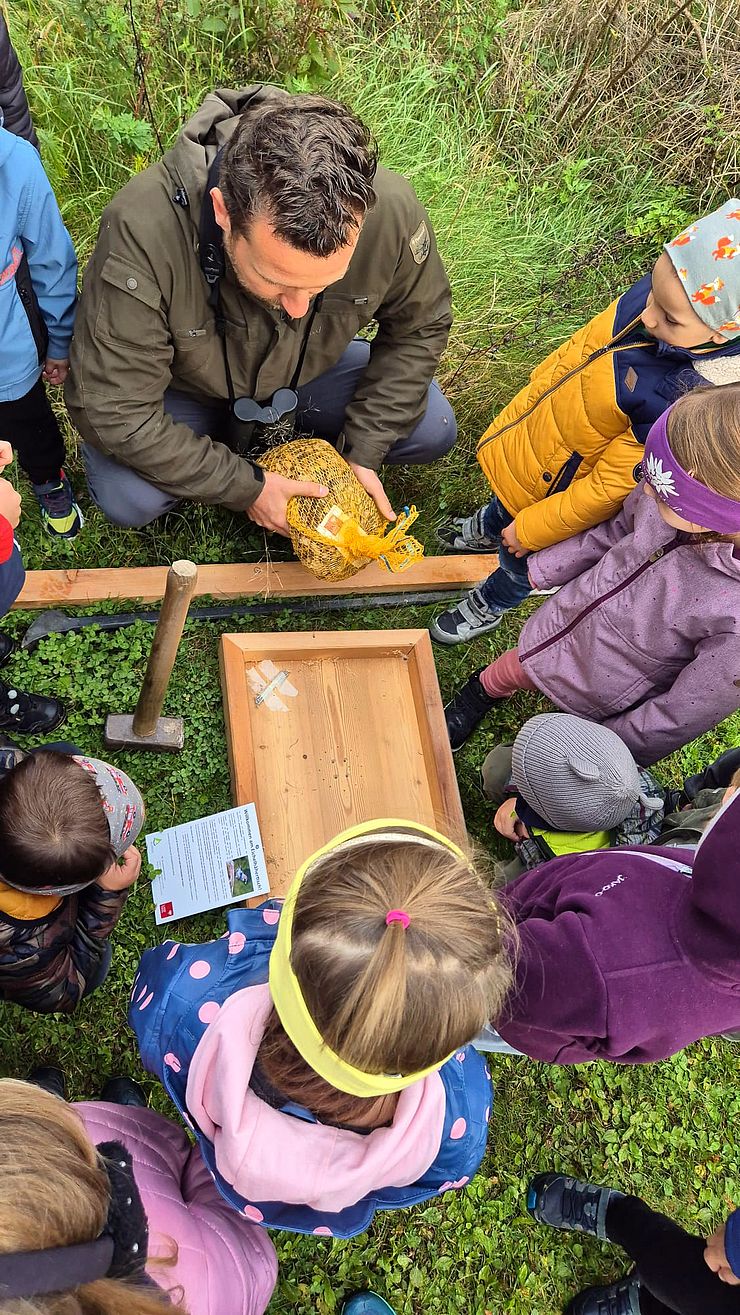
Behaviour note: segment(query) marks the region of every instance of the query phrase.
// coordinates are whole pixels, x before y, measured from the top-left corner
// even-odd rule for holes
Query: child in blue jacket
[[[64,441],[43,384],[61,385],[66,379],[75,312],[77,264],[74,249],[37,151],[29,142],[0,127],[0,438],[16,448],[21,466],[31,480],[46,530],[55,538],[74,539],[83,522],[64,469]]]
[[[478,1168],[485,1149],[492,1094],[486,1065],[470,1044],[490,1015],[498,1013],[512,980],[510,924],[465,855],[448,839],[413,822],[384,820],[366,823],[345,832],[308,859],[296,876],[281,909],[273,900],[255,909],[230,910],[226,936],[206,945],[168,943],[144,953],[133,988],[129,1015],[146,1069],[158,1077],[194,1132],[219,1191],[238,1213],[261,1225],[329,1237],[349,1237],[367,1228],[376,1210],[404,1207],[465,1185]]]

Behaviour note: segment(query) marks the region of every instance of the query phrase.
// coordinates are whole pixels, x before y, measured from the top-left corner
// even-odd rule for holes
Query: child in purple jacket
[[[495,702],[522,688],[545,693],[558,708],[601,723],[619,734],[641,766],[649,766],[718,723],[740,706],[740,383],[692,390],[659,418],[647,435],[641,482],[612,520],[533,555],[528,563],[531,580],[538,589],[564,586],[524,624],[518,645],[469,678],[445,710],[452,748],[459,749]]]
[[[536,1060],[566,1064],[602,1059],[623,1063],[644,1063],[667,1058],[698,1039],[740,1027],[740,798],[737,773],[721,808],[693,851],[678,848],[628,847],[560,857],[539,866],[506,887],[498,896],[517,924],[520,942],[515,982],[502,1014],[491,1023],[509,1045]]]

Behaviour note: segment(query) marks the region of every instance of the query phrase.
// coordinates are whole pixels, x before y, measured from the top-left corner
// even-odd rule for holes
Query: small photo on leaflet
[[[256,888],[249,858],[246,856],[234,859],[229,859],[226,863],[227,874],[233,896],[251,896]]]

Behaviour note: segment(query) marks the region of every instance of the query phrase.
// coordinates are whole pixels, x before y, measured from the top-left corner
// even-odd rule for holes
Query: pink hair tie
[[[386,925],[389,926],[394,923],[400,923],[404,930],[408,929],[410,922],[410,918],[408,914],[402,910],[395,909],[388,912],[385,919]]]

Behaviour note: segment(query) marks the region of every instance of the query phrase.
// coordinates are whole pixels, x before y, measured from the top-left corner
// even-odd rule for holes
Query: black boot
[[[137,1081],[126,1076],[116,1076],[108,1079],[101,1093],[100,1099],[105,1102],[128,1106],[146,1108],[148,1104],[146,1094],[143,1088]]]
[[[0,633],[0,666],[4,666],[15,650],[17,646],[15,641],[7,635]]]
[[[493,706],[496,701],[487,694],[479,679],[481,670],[470,676],[468,680],[445,707],[446,724],[453,753],[460,749]]]
[[[577,1295],[566,1308],[565,1315],[640,1315],[640,1285],[637,1277],[632,1276],[609,1285],[591,1287]]]
[[[66,1099],[66,1078],[62,1069],[56,1066],[36,1066],[28,1075],[27,1081],[64,1100]]]
[[[64,721],[67,715],[65,705],[56,699],[26,693],[0,683],[0,728],[28,734],[52,731]]]

